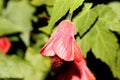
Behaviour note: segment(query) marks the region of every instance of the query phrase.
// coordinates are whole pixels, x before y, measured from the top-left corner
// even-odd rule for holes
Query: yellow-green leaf
[[[119,33],[120,33],[120,23],[117,15],[119,15],[115,13],[115,12],[111,7],[103,5],[99,5],[97,6],[92,10],[97,14],[98,14],[99,18],[103,20],[105,23],[107,28],[108,27],[110,30],[115,31]]]
[[[77,33],[78,32],[79,32],[81,36],[89,29],[94,22],[97,17],[96,13],[94,11],[90,10],[90,9],[92,5],[91,3],[85,3],[83,9],[82,8],[82,12],[79,13],[73,20],[73,21],[76,26]]]
[[[0,0],[0,14],[3,8],[4,0]]]
[[[0,52],[0,78],[18,78],[22,79],[25,78],[26,80],[30,78],[28,77],[34,74],[35,74],[34,71],[34,70],[31,65],[27,62],[23,60],[18,57],[13,55],[13,56],[2,55]]]
[[[42,56],[31,48],[28,48],[25,56],[25,59],[30,62],[33,66],[34,70],[35,68],[36,75],[35,73],[35,78],[33,79],[38,80],[44,80],[45,79],[47,74],[50,69],[51,65],[50,62],[50,58],[47,58]],[[32,77],[32,76],[31,75],[31,77]],[[32,80],[32,79],[31,78],[31,80]]]
[[[69,0],[56,0],[54,4],[54,6],[52,10],[52,14],[48,25],[46,28],[42,29],[39,30],[43,30],[46,31],[43,29],[48,29],[48,28],[50,29],[45,32],[49,34],[50,34],[55,23],[62,17],[67,13],[70,7]]]
[[[18,1],[10,0],[7,5],[6,9],[4,11],[2,16],[3,16],[7,19],[11,21],[13,23],[20,26],[22,29],[23,27],[23,32],[21,33],[21,37],[23,41],[26,45],[27,47],[29,45],[30,41],[30,34],[29,34],[32,29],[32,25],[31,21],[33,16],[33,12],[35,11],[34,7],[33,7],[30,5],[28,0],[22,0]]]
[[[70,13],[71,13],[75,10],[80,6],[81,6],[84,1],[85,0],[71,0],[70,3]]]
[[[11,21],[4,18],[0,17],[0,36],[6,35],[18,32],[22,32],[24,29],[20,26],[13,23]]]

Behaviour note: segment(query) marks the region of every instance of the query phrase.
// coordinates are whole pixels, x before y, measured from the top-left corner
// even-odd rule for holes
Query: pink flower
[[[49,40],[41,50],[40,54],[41,53],[44,56],[52,56],[52,66],[53,70],[61,70],[61,68],[65,70],[59,72],[57,78],[57,80],[96,80],[95,78],[90,71],[86,65],[86,63],[82,56],[82,52],[80,48],[76,42],[74,38],[75,28],[75,26],[71,21],[67,20],[63,20],[58,26],[58,28],[56,32],[51,36]],[[67,66],[64,66],[65,65]]]
[[[60,58],[66,61],[71,61],[75,60],[79,62],[82,58],[82,52],[80,48],[76,42],[74,38],[75,28],[75,26],[71,21],[67,20],[63,20],[58,26],[58,28],[56,32],[51,36],[49,40],[42,49],[40,53],[44,56],[56,56],[56,55]]]
[[[78,62],[73,61],[68,64],[66,69],[62,72],[59,73],[57,79],[58,80],[96,80],[94,76],[93,76],[91,72],[86,65],[86,63],[84,59],[82,61]]]
[[[0,37],[0,52],[3,52],[1,53],[6,54],[9,50],[11,46],[11,44],[9,40],[5,37]]]

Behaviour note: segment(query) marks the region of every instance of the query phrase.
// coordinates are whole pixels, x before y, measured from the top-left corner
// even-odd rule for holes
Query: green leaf
[[[48,72],[50,69],[50,65],[51,67],[50,63],[50,59],[48,58],[46,58],[42,56],[38,53],[33,50],[32,48],[28,48],[27,50],[25,59],[30,62],[33,66],[35,70],[36,73],[35,76],[34,80],[44,80],[45,79]],[[30,75],[30,77],[31,77],[31,76]],[[32,79],[31,78],[31,80],[32,80]]]
[[[36,10],[31,6],[30,6],[29,2],[26,0],[22,0],[18,1],[10,0],[7,5],[7,7],[4,12],[3,15],[5,17],[12,22],[17,25],[18,25],[24,29],[23,34],[22,32],[21,37],[24,42],[28,47],[29,44],[29,40],[30,34],[29,34],[32,29],[32,25],[31,21],[33,16],[33,12]]]
[[[19,41],[19,37],[17,36],[12,36],[8,38],[10,39],[9,40],[14,42],[18,42]]]
[[[32,5],[39,6],[46,4],[46,5],[50,5],[50,6],[54,4],[55,0],[32,0],[31,3]]]
[[[40,51],[40,48],[42,48],[44,44],[48,41],[49,37],[49,36],[43,33],[39,33],[41,34],[34,35],[33,34],[32,39],[36,42],[32,44],[34,46],[32,46],[36,51]]]
[[[79,32],[81,36],[89,29],[94,22],[97,17],[98,16],[94,13],[96,12],[91,11],[90,9],[92,5],[91,3],[85,3],[83,8],[82,11],[83,12],[81,12],[73,19],[73,23],[76,25],[77,29],[76,28],[77,32]]]
[[[4,1],[2,0],[0,0],[0,14],[3,8]]]
[[[52,15],[53,6],[46,6],[47,11],[50,16]]]
[[[71,0],[70,3],[70,13],[71,13],[80,6],[81,6],[84,1],[85,0]]]
[[[2,55],[0,52],[0,78],[25,78],[27,80],[27,77],[28,79],[30,75],[34,74],[34,71],[31,65],[25,61],[21,59],[16,56],[13,55],[13,56]]]
[[[119,33],[120,35],[120,21],[119,23],[120,19],[120,13],[119,15],[120,11],[120,8],[119,10],[120,4],[120,2],[112,2],[110,3],[109,4],[109,5],[112,9],[117,15],[116,19],[114,19],[114,20],[109,23],[111,23],[110,28],[112,31],[115,31]]]
[[[69,3],[68,1],[70,0],[56,0],[54,5],[51,18],[49,24],[49,26],[53,26],[55,23],[56,22],[63,16],[66,14],[69,9],[70,4]]]
[[[50,34],[53,27],[56,22],[68,12],[70,6],[69,1],[70,0],[56,0],[54,4],[53,10],[52,11],[52,15],[49,22],[48,26],[43,29],[39,29],[42,30],[46,31],[46,33]],[[48,29],[48,31],[45,30]]]
[[[118,17],[114,11],[113,11],[111,7],[103,5],[99,5],[97,6],[92,10],[96,13],[97,13],[101,20],[103,20],[106,24],[106,25],[110,30],[115,31],[119,33],[120,33],[120,23]]]
[[[18,25],[19,25],[25,29],[25,30],[29,29],[27,30],[31,30],[31,21],[30,23],[32,16],[33,12],[35,11],[33,7],[29,5],[28,1],[24,0],[20,0],[22,1],[9,1],[7,5],[7,7],[4,11],[3,16],[10,20],[12,21],[10,22],[13,22]]]
[[[92,10],[95,11],[98,15],[98,20],[95,24],[91,30],[90,34],[91,33],[92,33],[91,35],[93,34],[92,38],[93,42],[92,40],[93,44],[92,45],[92,50],[96,57],[99,58],[107,64],[108,64],[113,73],[114,77],[117,77],[115,76],[116,74],[116,69],[114,69],[118,67],[116,66],[115,66],[116,64],[115,63],[120,61],[116,60],[117,52],[117,51],[119,47],[117,41],[118,41],[116,37],[113,33],[109,31],[109,29],[114,30],[110,28],[114,28],[114,26],[118,27],[118,25],[116,26],[117,25],[113,25],[117,22],[118,22],[116,17],[117,17],[114,11],[108,6],[103,5],[99,5],[97,6]]]
[[[112,24],[109,22],[115,21],[116,19],[116,15],[113,10],[109,7],[104,5],[99,5],[95,7],[91,10],[93,11],[98,15],[98,19],[97,20],[93,26],[82,38],[83,39],[79,39],[78,37],[80,45],[84,53],[86,53],[87,53],[91,48],[93,53],[96,57],[97,58],[98,58],[102,60],[104,62],[109,66],[113,73],[114,77],[118,77],[118,75],[120,72],[116,70],[120,70],[117,68],[119,67],[118,64],[120,64],[119,61],[119,59],[117,59],[117,55],[118,55],[117,51],[119,47],[118,43],[117,43],[118,41],[115,35],[110,31],[110,26],[108,26]],[[84,55],[86,58],[86,54]],[[116,63],[117,62],[119,63]]]
[[[119,59],[120,55],[120,47],[116,56],[116,58],[113,63],[115,64],[111,67],[112,71],[113,72],[115,77],[119,79],[120,79],[120,57]]]
[[[120,35],[120,23],[117,19],[117,21],[115,20],[113,21],[109,21],[108,24],[109,29],[112,31],[118,32]]]
[[[89,32],[84,36],[81,40],[78,36],[77,39],[76,39],[78,43],[79,44],[81,49],[82,49],[83,56],[86,58],[87,56],[87,52],[91,49],[92,45],[91,35],[92,36]]]
[[[120,21],[120,13],[119,15],[120,12],[120,8],[119,10],[120,6],[120,2],[116,1],[112,2],[111,2],[108,4],[113,10],[117,15],[117,17]]]
[[[119,47],[117,41],[117,39],[114,34],[107,29],[105,28],[105,24],[103,20],[99,20],[99,22],[98,20],[94,27],[91,31],[92,34],[93,32],[94,36],[95,37],[92,37],[94,43],[92,45],[92,50],[94,54],[97,58],[99,58],[103,61],[108,64],[111,70],[114,70],[111,68],[116,64],[114,64],[116,59],[117,51],[117,50]],[[116,71],[113,71],[113,73],[113,74],[117,74],[115,73],[114,72]]]
[[[94,42],[92,46],[92,50],[96,57],[101,59],[103,61],[110,65],[111,63],[112,65],[111,61],[116,58],[115,55],[116,57],[116,52],[118,48],[117,39],[114,34],[107,29],[105,27],[104,21],[100,20],[98,21],[97,22],[94,27],[91,31],[91,33],[94,33],[93,37],[94,36],[93,38],[92,36],[93,42]],[[107,55],[107,59],[106,57]]]
[[[40,27],[39,30],[49,35],[51,33],[51,29],[47,26],[42,26],[44,27]]]
[[[116,70],[117,68],[116,72],[113,73],[116,73],[116,78],[117,76],[120,80],[120,57],[119,59],[120,55],[120,48],[117,55],[117,60],[118,58],[117,62],[117,66]],[[113,70],[114,70],[114,69],[113,68]]]
[[[35,52],[32,48],[28,48],[26,53],[25,58],[27,60],[23,60],[18,57],[13,55],[13,56],[2,55],[0,52],[0,78],[18,78],[23,79],[24,77],[24,80],[43,80],[45,79],[47,74],[51,67],[50,62],[50,58],[46,58],[42,57],[39,53]]]
[[[26,46],[29,46],[30,44],[30,31],[27,31],[27,30],[23,32],[20,36]]]
[[[7,35],[5,34],[10,34],[18,32],[22,32],[23,30],[24,29],[20,26],[15,24],[8,20],[4,18],[0,17],[0,36]]]

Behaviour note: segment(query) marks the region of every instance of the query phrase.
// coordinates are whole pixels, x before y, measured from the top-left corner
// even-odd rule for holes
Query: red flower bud
[[[6,54],[9,50],[11,46],[11,44],[9,40],[5,37],[0,37],[0,51],[4,54]]]

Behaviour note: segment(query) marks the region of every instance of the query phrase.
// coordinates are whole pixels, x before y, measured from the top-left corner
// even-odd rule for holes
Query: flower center
[[[64,60],[63,60],[57,56],[54,56],[52,59],[52,69],[56,71],[58,71],[62,64],[63,64]]]

